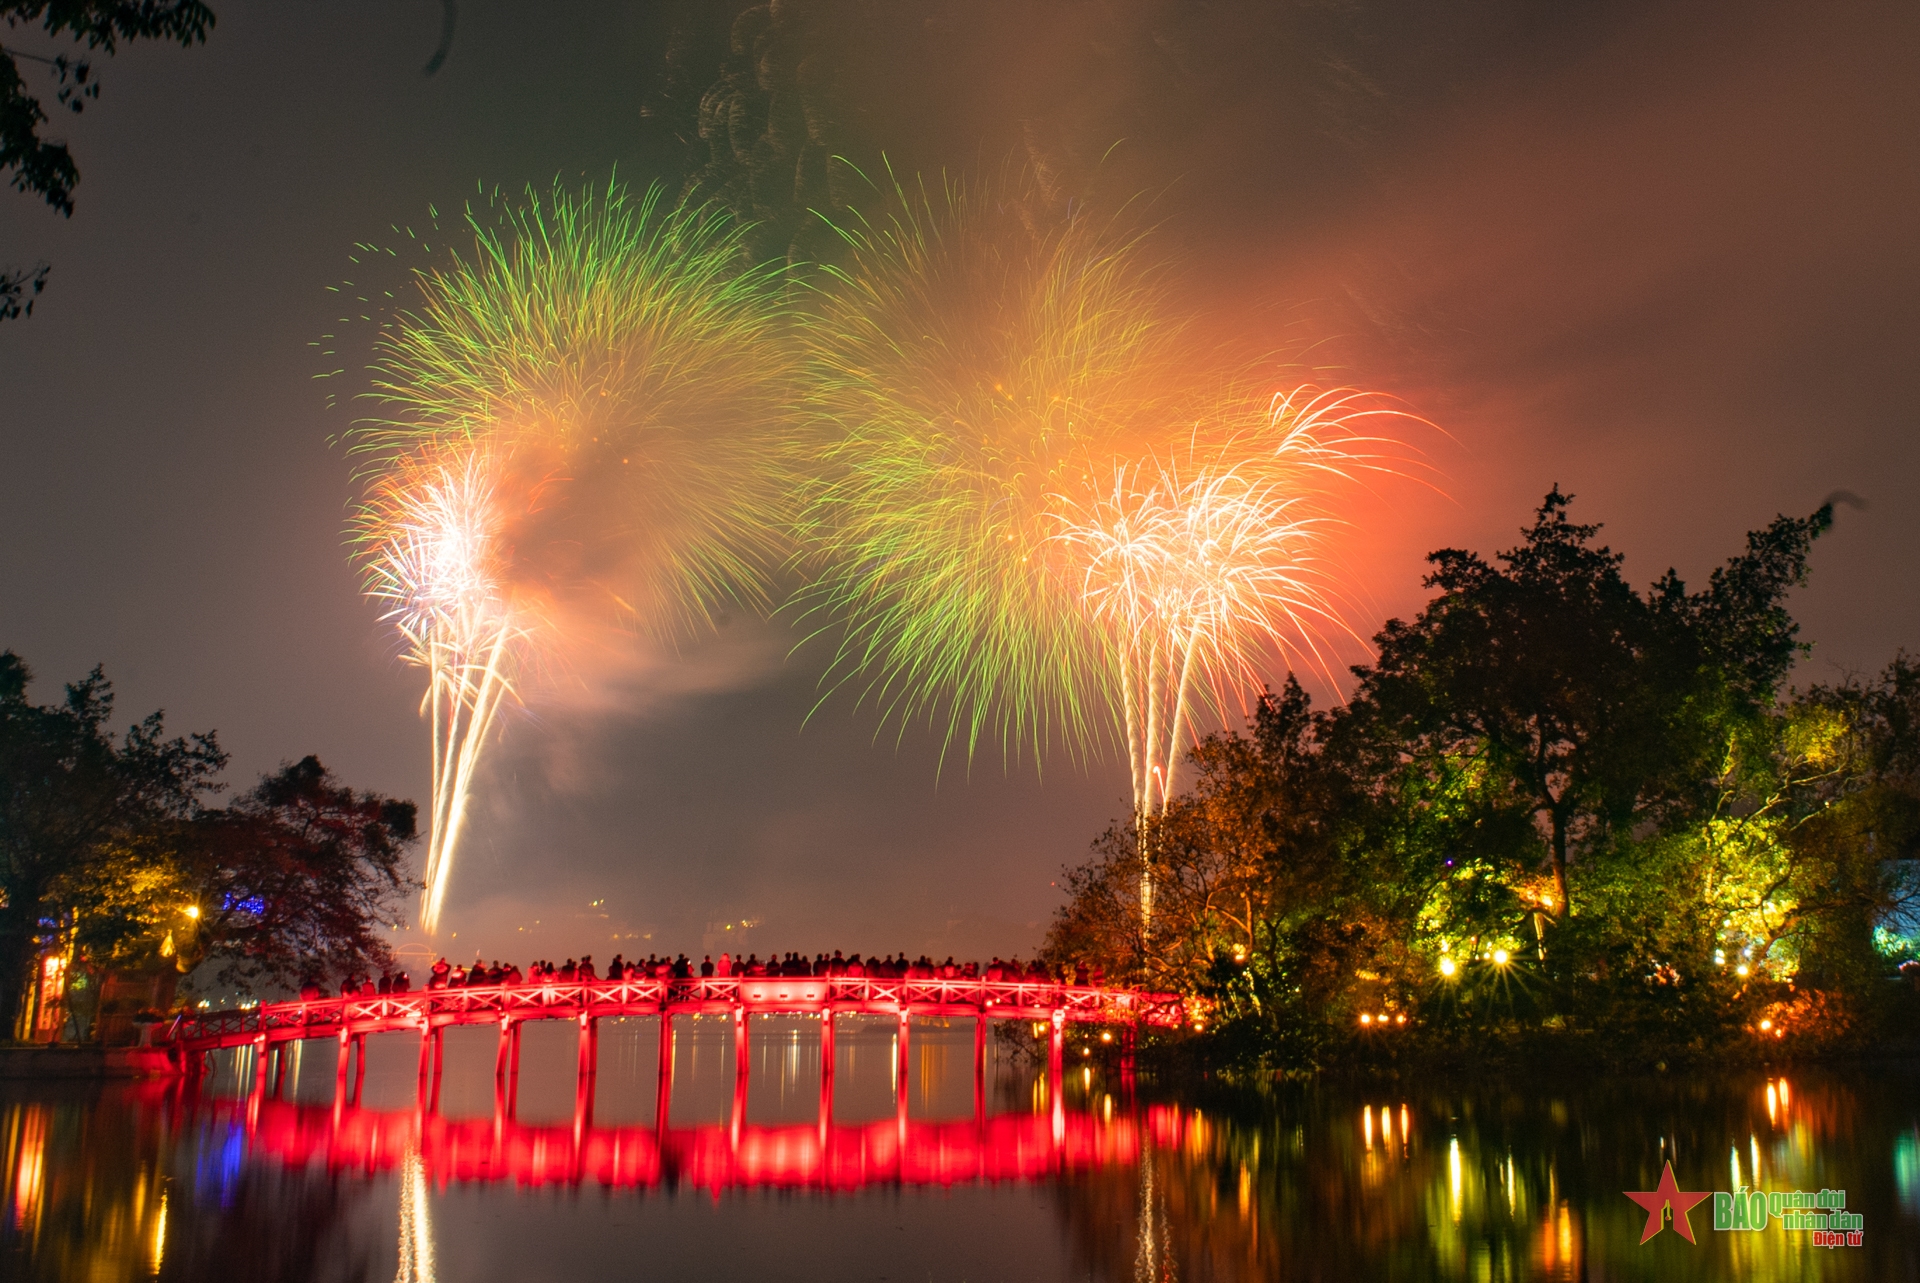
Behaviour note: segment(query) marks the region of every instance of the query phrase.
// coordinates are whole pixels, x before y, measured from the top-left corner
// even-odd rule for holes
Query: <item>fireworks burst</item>
[[[1348,632],[1336,609],[1321,546],[1331,521],[1323,501],[1328,482],[1377,465],[1369,439],[1353,430],[1358,417],[1374,413],[1355,393],[1302,390],[1272,398],[1257,430],[1206,444],[1194,433],[1183,460],[1159,458],[1113,464],[1110,483],[1099,491],[1060,495],[1059,540],[1080,572],[1080,604],[1097,626],[1119,700],[1136,815],[1164,812],[1197,704],[1216,717],[1227,717],[1232,696],[1262,684],[1262,661],[1273,655],[1329,672],[1319,637],[1325,630]]]
[[[728,604],[765,604],[768,569],[782,557],[789,434],[782,430],[790,372],[773,270],[743,269],[741,229],[712,207],[665,204],[657,186],[636,203],[617,185],[576,195],[563,191],[470,213],[474,253],[416,277],[422,301],[382,338],[373,395],[388,411],[353,434],[371,481],[352,529],[370,596],[384,605],[412,660],[430,673],[424,711],[434,723],[434,802],[422,926],[436,928],[477,765],[503,702],[517,694],[525,668],[616,624],[669,643],[708,624]]]
[[[929,191],[893,185],[887,215],[844,228],[849,262],[805,327],[811,410],[833,428],[805,513],[806,544],[820,570],[801,598],[807,609],[844,629],[831,683],[855,682],[898,726],[925,716],[971,754],[983,740],[999,739],[1003,753],[1040,755],[1050,741],[1077,753],[1104,731],[1107,675],[1055,529],[1055,495],[1080,488],[1096,462],[1125,454],[1166,408],[1183,336],[1164,316],[1159,289],[1137,239],[1089,217],[1053,220],[1032,188]]]
[[[911,192],[895,184],[889,217],[847,228],[848,266],[807,327],[813,408],[837,433],[806,510],[809,545],[823,567],[802,600],[843,628],[834,684],[860,679],[885,716],[901,724],[924,715],[971,754],[985,737],[1039,758],[1052,740],[1079,754],[1121,737],[1128,752],[1136,816],[1143,822],[1166,807],[1198,711],[1225,717],[1230,695],[1257,686],[1269,656],[1329,670],[1319,637],[1341,624],[1323,551],[1334,485],[1360,471],[1392,468],[1361,422],[1394,412],[1348,390],[1249,397],[1244,376],[1190,338],[1195,328],[1170,311],[1139,238],[1086,216],[1051,219],[1032,190]],[[1151,915],[1151,880],[1142,884],[1143,915]]]
[[[1332,480],[1381,463],[1354,424],[1380,411],[1357,394],[1307,389],[1267,400],[1246,423],[1249,398],[1168,305],[1140,237],[1086,215],[1052,218],[1030,185],[972,191],[954,184],[935,194],[894,185],[888,216],[844,229],[850,260],[807,326],[812,408],[836,433],[806,512],[810,548],[821,567],[802,601],[843,628],[833,684],[855,681],[898,724],[925,716],[971,754],[984,738],[1039,757],[1051,740],[1078,754],[1123,735],[1133,764],[1136,807],[1164,804],[1198,689],[1217,710],[1219,691],[1254,680],[1261,648],[1318,655],[1316,633],[1337,623],[1318,549],[1329,524],[1322,500]]]
[[[382,532],[374,552],[366,561],[363,593],[387,608],[381,619],[393,625],[405,642],[407,659],[428,672],[428,687],[421,706],[433,733],[432,808],[421,917],[424,924],[438,922],[454,852],[464,823],[474,768],[502,703],[511,693],[522,653],[534,639],[538,614],[530,602],[513,600],[503,544],[504,520],[486,458],[470,453],[463,460],[411,465],[388,473],[373,483],[362,513],[363,521]]]

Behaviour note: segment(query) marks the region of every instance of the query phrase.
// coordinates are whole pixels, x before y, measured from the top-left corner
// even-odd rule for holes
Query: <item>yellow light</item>
[[[1439,970],[1443,976],[1451,976],[1456,973],[1457,967],[1451,957],[1443,956],[1439,963]]]
[[[184,910],[185,916],[191,919],[197,919],[200,915],[200,908],[196,905],[189,905]]]
[[[1369,1025],[1372,1021],[1372,1016],[1368,1013],[1362,1013],[1359,1018],[1362,1025]]]
[[[1507,964],[1509,957],[1508,952],[1503,949],[1498,949],[1494,951],[1492,960],[1498,965],[1503,965]]]
[[[1736,967],[1736,974],[1744,978],[1750,974],[1750,970],[1749,966],[1743,963]]]
[[[1402,1024],[1406,1023],[1406,1016],[1403,1014],[1396,1016],[1396,1024]]]
[[[1101,1035],[1101,1041],[1104,1043],[1110,1043],[1112,1040],[1112,1033],[1109,1031],[1103,1031]]]
[[[1772,1027],[1772,1021],[1769,1019],[1762,1019],[1759,1026],[1762,1031],[1770,1030]]]

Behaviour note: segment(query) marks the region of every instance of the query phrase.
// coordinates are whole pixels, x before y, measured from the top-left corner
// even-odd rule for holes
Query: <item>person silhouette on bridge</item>
[[[576,978],[581,982],[592,981],[598,977],[590,954],[582,956],[576,972]]]
[[[730,953],[723,951],[716,966],[716,975],[723,978],[730,977],[733,971],[733,962]]]
[[[710,955],[703,955],[703,959],[699,969],[699,975],[704,979],[711,978],[715,975],[716,967],[714,962]]]

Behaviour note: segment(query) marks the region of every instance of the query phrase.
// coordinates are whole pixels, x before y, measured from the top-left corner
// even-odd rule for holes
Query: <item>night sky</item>
[[[329,441],[350,426],[363,380],[339,320],[355,242],[395,243],[483,189],[577,178],[680,181],[708,159],[693,135],[702,95],[732,93],[808,113],[837,151],[905,169],[970,171],[1024,157],[1097,202],[1145,192],[1185,294],[1216,323],[1345,381],[1395,393],[1436,426],[1405,434],[1425,464],[1356,502],[1339,549],[1358,634],[1420,608],[1423,553],[1440,546],[1507,547],[1551,483],[1572,491],[1642,584],[1671,566],[1697,582],[1767,520],[1852,491],[1793,605],[1814,648],[1803,681],[1871,670],[1920,637],[1913,417],[1920,402],[1920,8],[1908,3],[1157,3],[1057,4],[962,0],[780,5],[753,57],[726,59],[733,5],[461,3],[445,65],[426,76],[443,18],[432,0],[227,3],[205,48],[129,47],[104,65],[101,101],[49,130],[71,142],[83,176],[71,221],[18,193],[0,196],[0,267],[51,261],[54,273],[32,319],[0,325],[0,640],[34,665],[38,700],[102,662],[129,717],[163,706],[173,730],[218,729],[239,786],[283,760],[315,752],[348,783],[424,800],[429,782],[419,680],[359,594],[342,542],[351,465]],[[1031,952],[1059,895],[1052,881],[1127,804],[1125,765],[956,763],[914,729],[899,737],[849,700],[811,710],[824,657],[777,623],[739,617],[712,642],[510,717],[447,903],[452,951],[516,956],[699,949],[708,923],[759,919],[749,947],[974,954]],[[771,250],[805,237],[804,211],[771,207]],[[769,191],[791,159],[772,139],[756,176]]]

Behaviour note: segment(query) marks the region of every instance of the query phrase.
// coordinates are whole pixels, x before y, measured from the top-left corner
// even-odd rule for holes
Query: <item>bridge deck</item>
[[[647,979],[468,987],[276,1003],[186,1017],[154,1030],[153,1044],[186,1052],[315,1038],[364,1036],[373,1033],[487,1024],[505,1027],[543,1019],[591,1021],[621,1017],[708,1014],[864,1014],[930,1018],[948,1017],[1169,1026],[1180,1024],[1183,1009],[1177,996],[1121,989],[1039,982],[852,977]]]

